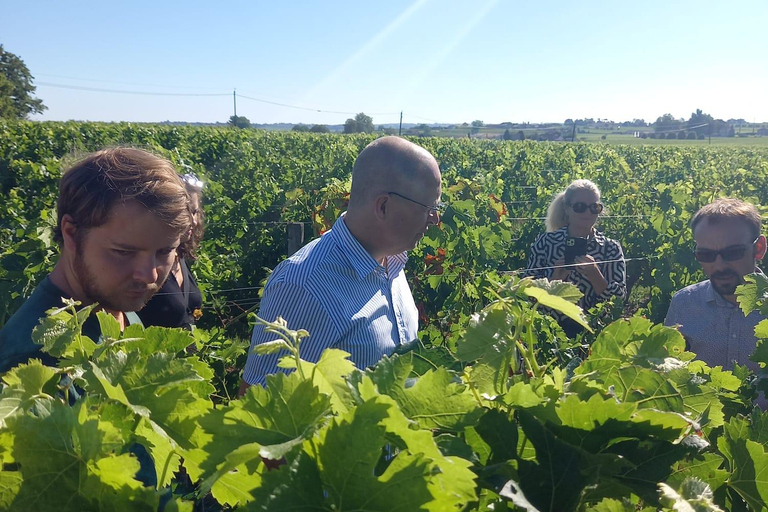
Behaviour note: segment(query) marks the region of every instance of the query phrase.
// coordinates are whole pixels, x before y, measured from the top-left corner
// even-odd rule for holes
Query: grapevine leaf
[[[175,442],[167,436],[167,434],[146,418],[141,418],[135,428],[134,433],[137,439],[147,450],[151,455],[155,468],[159,488],[170,485],[174,472],[178,470],[181,460],[181,456]]]
[[[242,444],[243,439],[258,443],[263,446],[278,445],[295,439],[309,437],[315,428],[319,427],[330,410],[330,397],[322,393],[308,380],[304,380],[296,373],[289,374],[279,373],[267,376],[267,388],[252,385],[240,400],[230,402],[228,406],[213,410],[200,420],[201,427],[211,434],[215,440],[215,444],[210,447],[213,461],[226,455]]]
[[[388,406],[387,414],[379,421],[385,432],[385,439],[389,446],[388,450],[395,449],[406,450],[410,453],[420,453],[431,459],[436,467],[434,467],[428,485],[434,496],[447,496],[447,500],[459,507],[475,498],[474,474],[469,470],[471,462],[455,457],[444,457],[438,448],[430,431],[411,428],[413,423],[403,414],[393,399],[386,395],[379,395],[371,379],[365,374],[357,374],[359,380],[356,384],[361,400]],[[440,505],[442,501],[438,500],[427,506],[427,510],[441,511]]]
[[[349,353],[336,349],[325,349],[317,363],[311,363],[303,360],[299,361],[305,376],[311,376],[312,383],[323,393],[330,395],[333,412],[340,413],[347,412],[354,402],[345,378],[356,369],[353,363],[348,359]],[[296,364],[295,359],[291,357],[285,357],[279,362],[283,368],[295,368]]]
[[[116,510],[131,502],[133,510],[156,511],[158,503],[157,495],[153,490],[142,486],[134,477],[140,467],[138,461],[129,454],[117,455],[125,445],[127,411],[118,414],[116,405],[99,405],[94,400],[86,398],[72,407],[56,401],[47,417],[19,416],[9,420],[9,426],[15,433],[13,456],[19,464],[23,481],[12,507],[21,510],[70,510],[109,509]]]
[[[473,316],[463,338],[457,345],[457,350],[456,354],[459,359],[466,362],[480,361],[496,369],[501,367],[508,351],[512,349],[511,334],[512,319],[498,302],[489,306],[479,313]]]
[[[103,311],[98,311],[96,314],[100,327],[101,336],[105,339],[119,340],[121,332],[119,323],[116,318],[112,315]]]
[[[403,413],[409,418],[417,422],[421,429],[440,429],[446,431],[458,432],[475,423],[482,413],[476,401],[466,386],[454,380],[454,376],[444,368],[427,371],[411,387],[405,387],[407,378],[413,367],[410,358],[396,356],[381,360],[369,375],[377,386],[380,392],[388,395],[395,399]]]
[[[755,351],[750,355],[749,359],[760,364],[763,368],[768,367],[768,319],[761,321],[756,327],[755,332],[757,337],[762,338],[758,340]]]
[[[584,327],[587,331],[592,332],[591,328],[587,322],[581,309],[575,304],[568,300],[569,295],[563,296],[553,294],[549,291],[538,286],[528,286],[523,289],[523,293],[530,297],[535,298],[539,304],[559,312],[565,315]],[[553,292],[562,291],[562,289],[552,290]]]
[[[615,390],[616,397],[623,402],[637,402],[640,408],[654,408],[661,411],[670,411],[682,413],[684,409],[682,397],[669,380],[658,372],[635,366],[622,368],[610,375],[605,382],[608,387]]]
[[[0,473],[0,509],[5,510],[11,510],[11,507],[19,492],[23,482],[23,478],[21,472],[7,469],[3,469]]]
[[[198,397],[190,391],[189,384],[195,385],[202,380],[191,364],[163,352],[147,355],[138,350],[132,350],[127,353],[119,350],[104,353],[99,361],[90,363],[91,370],[84,375],[92,393],[100,393],[129,407],[133,412],[150,420],[152,429],[157,435],[166,437],[178,447],[179,452],[187,461],[186,467],[192,479],[200,476],[199,464],[205,456],[192,452],[206,441],[197,425],[197,418],[213,407],[210,401]],[[175,461],[167,457],[168,445],[158,440],[147,439],[150,452],[157,466],[159,460]],[[155,447],[159,450],[157,454],[151,452]],[[160,474],[167,473],[165,467]]]
[[[627,464],[618,457],[610,454],[598,456],[591,455],[559,439],[548,429],[531,415],[527,410],[522,409],[517,412],[520,424],[528,441],[532,443],[536,452],[536,460],[518,460],[519,486],[528,500],[540,510],[547,511],[575,510],[585,487],[594,483],[599,475],[603,478],[608,478],[612,474],[624,469]]]
[[[683,481],[689,477],[695,477],[707,483],[715,491],[725,483],[730,473],[720,468],[724,461],[723,457],[714,453],[706,453],[696,456],[689,460],[681,461],[676,464],[673,472],[665,482],[674,488],[679,488]]]
[[[324,499],[321,478],[315,461],[307,453],[302,452],[288,465],[283,466],[276,470],[266,472],[262,474],[262,485],[254,491],[255,504],[254,509],[263,511],[284,510],[294,512],[303,512],[332,511]]]
[[[210,491],[219,502],[233,506],[247,503],[253,500],[252,492],[260,486],[262,474],[264,470],[264,464],[260,455],[261,447],[258,443],[248,443],[237,448],[227,455],[224,461],[217,468],[215,472],[201,483],[199,493],[203,495]]]
[[[638,506],[626,499],[621,501],[616,499],[607,498],[587,508],[585,512],[638,512]],[[641,512],[655,512],[656,509],[652,508],[644,508]]]
[[[735,418],[725,425],[723,437],[718,438],[718,447],[729,462],[732,472],[727,482],[728,486],[734,489],[750,506],[754,510],[761,510],[768,505],[768,456],[763,445],[750,439],[750,427],[746,421]]]
[[[509,388],[509,389],[502,398],[503,403],[511,407],[524,408],[528,408],[537,406],[546,403],[547,399],[536,393],[530,383],[521,382],[517,382]]]
[[[407,431],[407,424],[385,426],[391,410],[395,414],[398,408],[391,398],[380,396],[364,402],[341,418],[333,420],[331,424],[320,432],[318,440],[313,444],[312,453],[316,453],[317,464],[328,496],[328,502],[338,510],[362,510],[366,511],[389,510],[416,510],[423,507],[429,510],[457,510],[474,497],[474,484],[472,474],[468,469],[469,463],[460,459],[442,457],[431,440],[431,449],[435,455],[434,459],[423,452],[402,451],[396,455],[384,472],[377,476],[376,469],[389,431],[404,440],[411,437]]]
[[[613,322],[602,330],[591,347],[588,359],[576,369],[575,374],[585,374],[598,370],[602,372],[607,372],[614,368],[630,362],[644,367],[656,368],[668,358],[685,358],[685,341],[681,334],[675,329],[658,325],[654,325],[648,320],[638,317],[634,317],[630,319],[624,319]]]
[[[176,354],[181,353],[184,349],[194,342],[194,338],[191,332],[186,330],[165,328],[154,326],[146,328],[138,324],[130,324],[125,330],[122,337],[129,339],[130,351],[137,351],[142,355],[147,357],[157,353]]]
[[[763,274],[752,274],[744,276],[744,284],[738,286],[736,290],[737,301],[745,316],[748,315],[753,311],[760,310],[763,317],[768,316],[768,303],[765,302],[768,297],[768,277]]]
[[[480,453],[485,465],[494,464],[514,459],[517,454],[518,428],[514,420],[499,410],[489,410],[480,419],[474,430],[481,441],[487,448],[487,454]],[[472,447],[476,449],[485,447],[473,441]]]
[[[2,376],[7,385],[0,391],[0,427],[4,426],[6,419],[13,415],[22,413],[32,408],[37,409],[45,403],[53,400],[53,394],[56,389],[52,381],[60,372],[56,369],[44,365],[38,360],[32,360],[27,364],[20,364]]]
[[[59,359],[71,358],[77,354],[88,356],[94,352],[97,343],[79,332],[75,318],[67,311],[59,310],[56,314],[50,315],[42,319],[39,325],[35,327],[32,333],[32,341],[43,346],[42,350]],[[92,306],[88,306],[79,311],[91,312]]]

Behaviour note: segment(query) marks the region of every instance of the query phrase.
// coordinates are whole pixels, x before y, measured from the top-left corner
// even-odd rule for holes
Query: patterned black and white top
[[[606,237],[602,233],[595,230],[594,235],[589,240],[586,252],[595,259],[598,267],[609,285],[601,294],[597,295],[588,279],[576,270],[571,270],[566,280],[576,285],[584,294],[577,305],[586,310],[603,301],[607,300],[613,296],[626,297],[627,292],[626,283],[626,266],[622,249],[618,242]],[[564,259],[565,242],[568,235],[568,226],[553,231],[541,234],[532,245],[527,268],[521,275],[539,278],[552,278],[554,261]]]

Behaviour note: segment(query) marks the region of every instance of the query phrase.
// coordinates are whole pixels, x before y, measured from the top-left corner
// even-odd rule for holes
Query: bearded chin
[[[727,296],[734,295],[736,288],[737,284],[733,286],[723,286],[717,285],[713,283],[712,286],[716,292],[723,296]]]
[[[89,303],[98,303],[101,308],[111,310],[115,310],[114,306],[109,299],[99,292],[96,284],[96,280],[85,264],[82,254],[78,250],[74,259],[73,268],[79,284],[85,295],[83,299]]]

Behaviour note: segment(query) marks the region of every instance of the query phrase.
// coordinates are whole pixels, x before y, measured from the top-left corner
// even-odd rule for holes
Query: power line
[[[315,108],[298,106],[256,98],[239,94],[238,97],[268,104],[309,111],[324,113],[329,113],[349,115],[355,115],[360,112],[335,111]],[[395,115],[400,112],[373,112],[369,115]]]
[[[128,94],[154,96],[228,96],[230,93],[170,93],[158,92],[136,91],[132,91],[113,89],[98,88],[79,86],[52,83],[48,82],[37,82],[37,85],[59,88],[95,92],[122,94]]]
[[[61,75],[39,73],[38,76],[44,76],[69,80],[73,80],[91,82],[138,86],[163,88],[186,89],[209,89],[222,90],[218,87],[212,88],[175,85],[162,85],[119,81],[99,79],[80,78]]]

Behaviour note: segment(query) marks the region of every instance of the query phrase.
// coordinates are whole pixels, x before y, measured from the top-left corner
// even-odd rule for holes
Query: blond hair
[[[595,193],[599,199],[601,195],[599,188],[592,181],[584,179],[576,179],[565,190],[557,194],[553,199],[548,208],[545,223],[547,232],[555,231],[568,225],[569,221],[567,216],[566,207],[571,204],[571,199],[576,192],[582,190],[587,190]]]

